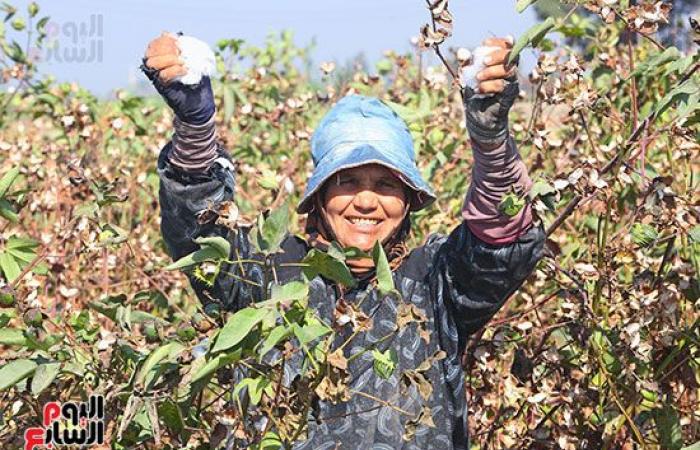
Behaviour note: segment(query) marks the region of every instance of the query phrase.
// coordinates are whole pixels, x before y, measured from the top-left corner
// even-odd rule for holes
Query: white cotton
[[[471,57],[472,59],[471,64],[467,65],[461,69],[460,79],[462,87],[468,86],[475,91],[480,83],[475,76],[486,67],[484,62],[485,58],[491,54],[491,53],[500,49],[499,47],[489,46],[479,46],[472,52]],[[474,96],[480,98],[488,97],[490,95],[478,94]]]
[[[179,36],[177,39],[177,44],[181,52],[180,56],[184,61],[184,65],[187,70],[186,74],[175,79],[186,85],[193,85],[198,84],[203,76],[210,76],[214,73],[216,65],[214,53],[208,45],[208,44],[196,38],[189,36]]]

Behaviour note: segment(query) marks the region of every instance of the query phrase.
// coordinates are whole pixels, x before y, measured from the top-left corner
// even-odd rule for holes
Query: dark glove
[[[516,75],[507,79],[503,92],[487,97],[476,96],[476,92],[468,86],[462,89],[462,94],[465,110],[467,128],[471,138],[490,147],[497,146],[504,142],[508,134],[508,117],[510,109],[519,93],[519,86]]]
[[[209,76],[203,76],[198,85],[186,85],[178,81],[165,84],[159,79],[159,70],[151,68],[146,65],[146,58],[144,58],[141,67],[141,69],[151,81],[156,89],[170,107],[180,119],[184,122],[195,125],[199,125],[208,121],[213,115],[215,111],[214,97]]]

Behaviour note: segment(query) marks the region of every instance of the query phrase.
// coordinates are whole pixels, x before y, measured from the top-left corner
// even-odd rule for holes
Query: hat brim
[[[416,166],[412,161],[408,162],[394,161],[389,158],[382,152],[376,149],[374,145],[367,143],[360,143],[351,149],[343,148],[336,149],[321,160],[309,179],[305,193],[297,208],[299,214],[309,213],[312,209],[313,197],[330,177],[341,170],[357,167],[368,164],[379,164],[397,172],[403,182],[416,193],[411,203],[411,211],[418,211],[432,204],[436,198],[434,194],[422,177]],[[380,145],[387,145],[391,142],[382,141]]]

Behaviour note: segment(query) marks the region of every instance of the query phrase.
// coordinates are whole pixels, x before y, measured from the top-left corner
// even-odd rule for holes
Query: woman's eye
[[[391,189],[395,189],[399,187],[398,186],[395,182],[387,180],[383,180],[379,182],[379,186],[385,188]]]

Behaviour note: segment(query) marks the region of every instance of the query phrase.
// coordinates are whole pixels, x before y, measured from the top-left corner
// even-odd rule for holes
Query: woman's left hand
[[[465,85],[463,92],[467,127],[471,138],[489,148],[501,145],[508,136],[508,114],[519,92],[516,67],[517,62],[512,65],[507,64],[513,44],[513,38],[489,38],[483,42],[483,46],[498,48],[488,55],[484,62],[486,67],[477,74],[476,78],[479,83],[476,90]]]
[[[508,59],[513,46],[513,40],[510,36],[506,38],[490,38],[483,41],[482,46],[499,48],[490,53],[485,62],[486,67],[478,73],[476,77],[479,82],[478,94],[498,94],[503,92],[508,82],[512,82],[517,80],[517,62],[509,66]]]

